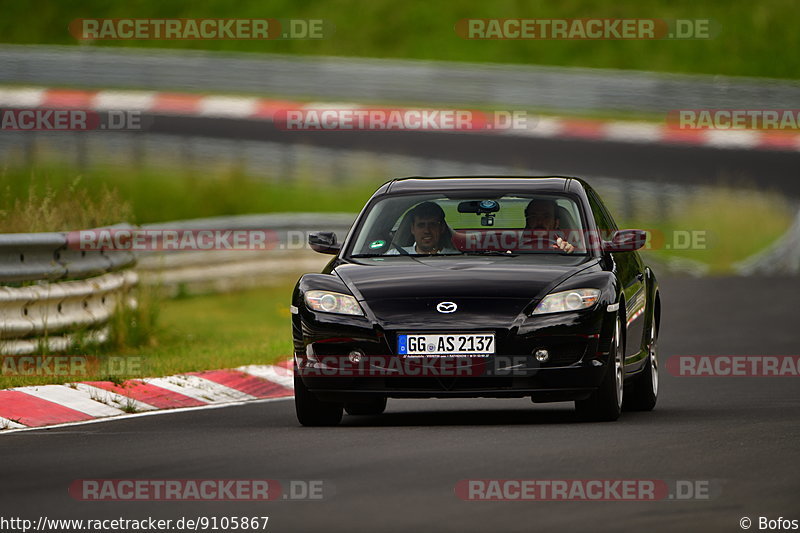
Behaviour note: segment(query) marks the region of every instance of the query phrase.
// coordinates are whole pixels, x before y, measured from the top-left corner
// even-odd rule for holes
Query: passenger
[[[559,224],[560,221],[556,215],[557,205],[556,200],[544,199],[540,198],[531,200],[526,207],[525,212],[526,224],[525,229],[537,232],[547,232],[547,238],[554,242],[554,246],[567,253],[572,253],[575,249],[574,245],[565,240],[558,234]]]

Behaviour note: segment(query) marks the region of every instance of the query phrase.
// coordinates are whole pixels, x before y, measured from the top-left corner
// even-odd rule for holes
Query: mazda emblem
[[[437,311],[441,313],[452,313],[457,310],[457,306],[454,302],[450,302],[444,301],[446,302],[440,302],[436,307]]]

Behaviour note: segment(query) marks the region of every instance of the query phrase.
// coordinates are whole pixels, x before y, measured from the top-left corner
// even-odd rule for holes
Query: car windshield
[[[587,254],[580,208],[572,198],[563,194],[497,193],[467,193],[456,196],[445,194],[416,194],[388,197],[373,203],[353,240],[351,257],[440,255],[445,256],[543,254],[572,254],[583,255]],[[570,244],[565,251],[563,241]]]

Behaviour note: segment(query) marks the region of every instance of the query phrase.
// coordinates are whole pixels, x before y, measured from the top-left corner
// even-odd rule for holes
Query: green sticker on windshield
[[[385,240],[377,240],[370,243],[369,247],[372,249],[382,248],[385,244]]]

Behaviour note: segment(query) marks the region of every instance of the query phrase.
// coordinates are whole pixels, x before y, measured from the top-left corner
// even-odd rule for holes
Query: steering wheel
[[[536,235],[535,233],[531,235],[531,244],[537,249],[543,250],[545,249],[554,248],[559,249],[557,242],[557,239],[561,236],[557,235],[553,235],[550,231],[545,235]]]
[[[390,246],[392,247],[390,248],[396,249],[400,255],[404,255],[408,256],[412,255],[404,249],[395,242],[392,242]]]

